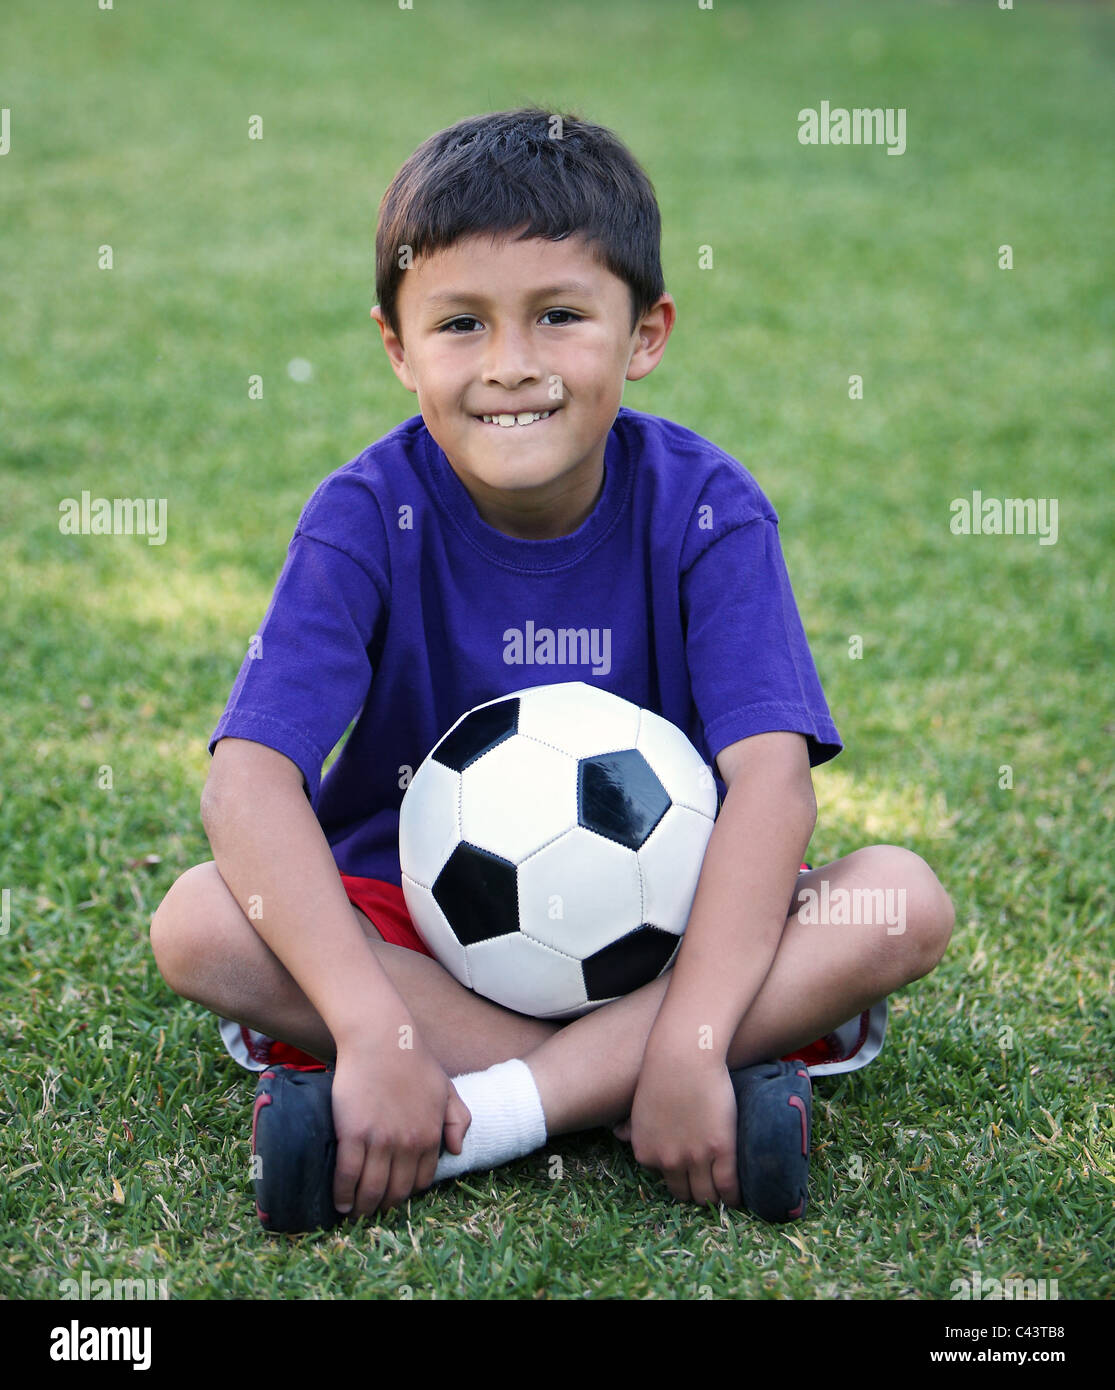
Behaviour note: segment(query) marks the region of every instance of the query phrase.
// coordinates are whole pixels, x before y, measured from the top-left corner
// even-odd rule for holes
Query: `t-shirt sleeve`
[[[702,550],[681,575],[681,598],[692,693],[708,746],[713,758],[729,744],[756,734],[782,730],[802,733],[807,739],[811,767],[833,758],[842,747],[807,643],[785,565],[775,516],[763,514],[737,523]]]
[[[316,799],[326,758],[365,703],[373,673],[369,651],[385,606],[382,576],[374,576],[366,565],[332,544],[296,532],[263,622],[252,640],[223,714],[209,742],[210,753],[220,739],[229,736],[255,741],[282,753],[300,767],[311,803]]]

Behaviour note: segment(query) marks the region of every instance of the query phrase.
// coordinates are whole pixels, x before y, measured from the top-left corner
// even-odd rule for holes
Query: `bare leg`
[[[221,1014],[301,1048],[322,1060],[333,1061],[335,1048],[327,1027],[288,971],[260,937],[223,881],[213,861],[189,869],[173,885],[152,919],[151,940],[159,969],[172,990]],[[460,986],[437,962],[422,954],[385,942],[366,915],[352,907],[372,949],[413,1016],[419,1034],[450,1076],[483,1069],[502,1061],[526,1055],[557,1030],[558,1026],[505,1010]]]
[[[802,875],[772,968],[731,1043],[727,1059],[733,1068],[777,1056],[815,1040],[898,988],[930,971],[944,953],[953,923],[952,904],[929,867],[917,856],[893,846],[874,846]],[[464,989],[432,959],[383,942],[363,914],[358,914],[371,946],[414,1017],[419,1032],[451,1077],[515,1057],[526,1059],[539,1091],[550,1135],[621,1122],[630,1109],[646,1043],[667,984],[665,978],[565,1026],[529,1019],[501,1008]],[[152,942],[161,972],[172,989],[213,1009],[329,1060],[335,1051],[327,1029],[291,976],[258,936],[211,862],[190,870],[177,881],[152,920]],[[890,936],[883,926],[807,926],[796,917],[801,891],[825,879],[835,888],[906,889],[906,930]]]
[[[929,867],[913,853],[890,846],[874,846],[800,876],[795,898],[772,968],[729,1046],[728,1064],[734,1068],[781,1056],[821,1037],[903,985],[931,971],[943,953],[953,925],[952,904]],[[525,1057],[539,1090],[550,1135],[620,1122],[630,1111],[645,1046],[667,984],[662,979],[567,1026]],[[802,889],[827,879],[831,888],[906,888],[906,930],[889,936],[884,925],[864,926],[803,925],[796,915]]]

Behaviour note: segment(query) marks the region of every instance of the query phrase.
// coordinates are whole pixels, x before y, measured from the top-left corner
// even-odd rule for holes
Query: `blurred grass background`
[[[505,0],[398,8],[368,2],[96,6],[16,0],[4,12],[0,104],[10,110],[10,151],[0,159],[0,767],[0,886],[9,890],[0,979],[0,1297],[56,1297],[66,1276],[167,1278],[171,1297],[698,1297],[946,1297],[955,1278],[1057,1277],[1062,1297],[1110,1297],[1115,1243],[1112,1125],[1111,387],[1115,298],[1112,269],[1115,16],[1109,4],[725,3],[709,11],[661,0],[532,8]],[[875,839],[907,844],[928,858],[956,900],[958,929],[943,966],[896,998],[884,1057],[861,1074],[818,1082],[811,1212],[781,1231],[739,1214],[680,1209],[608,1134],[584,1135],[341,1235],[273,1242],[257,1229],[247,1174],[251,1081],[226,1058],[208,1016],[164,987],[145,939],[150,915],[175,876],[209,854],[197,811],[211,732],[269,596],[300,508],[318,481],[416,409],[390,372],[372,322],[374,213],[391,175],[424,137],[468,114],[535,102],[612,126],[648,170],[663,208],[663,265],[680,317],[664,361],[624,402],[692,427],[742,460],[776,505],[799,604],[846,752],[815,776],[821,810],[810,858],[819,863]],[[796,112],[820,105],[906,108],[907,152],[799,145]],[[82,494],[167,499],[168,541],[59,534],[59,501]],[[1059,539],[952,535],[949,503],[972,494],[1059,499]],[[313,364],[308,383],[287,375],[296,356]],[[548,1152],[564,1155],[564,1178],[549,1179]]]

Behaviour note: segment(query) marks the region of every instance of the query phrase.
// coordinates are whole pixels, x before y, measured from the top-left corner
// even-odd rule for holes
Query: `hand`
[[[399,1050],[394,1032],[387,1041],[338,1051],[332,1094],[334,1126],[338,1138],[333,1201],[338,1211],[366,1215],[391,1208],[432,1184],[442,1141],[451,1152],[459,1154],[471,1117],[444,1070],[415,1036],[412,1048]]]
[[[736,1167],[737,1107],[733,1087],[723,1060],[710,1053],[698,1062],[672,1054],[657,1058],[648,1054],[638,1081],[629,1124],[635,1159],[642,1165],[661,1171],[672,1195],[681,1202],[741,1204]]]

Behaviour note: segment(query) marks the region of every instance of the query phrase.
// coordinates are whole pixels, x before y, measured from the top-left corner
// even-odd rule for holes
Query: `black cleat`
[[[729,1072],[737,1100],[738,1116],[737,1147],[737,1172],[743,1206],[765,1221],[779,1223],[800,1218],[806,1211],[812,1107],[811,1079],[805,1065],[799,1061],[770,1061]]]
[[[297,1233],[333,1228],[345,1219],[333,1206],[333,1183],[336,1158],[336,1141],[332,1116],[332,1070],[305,1070],[286,1065],[272,1066],[259,1075],[255,1096],[252,1132],[252,1169],[258,1217],[266,1230],[274,1232]]]

